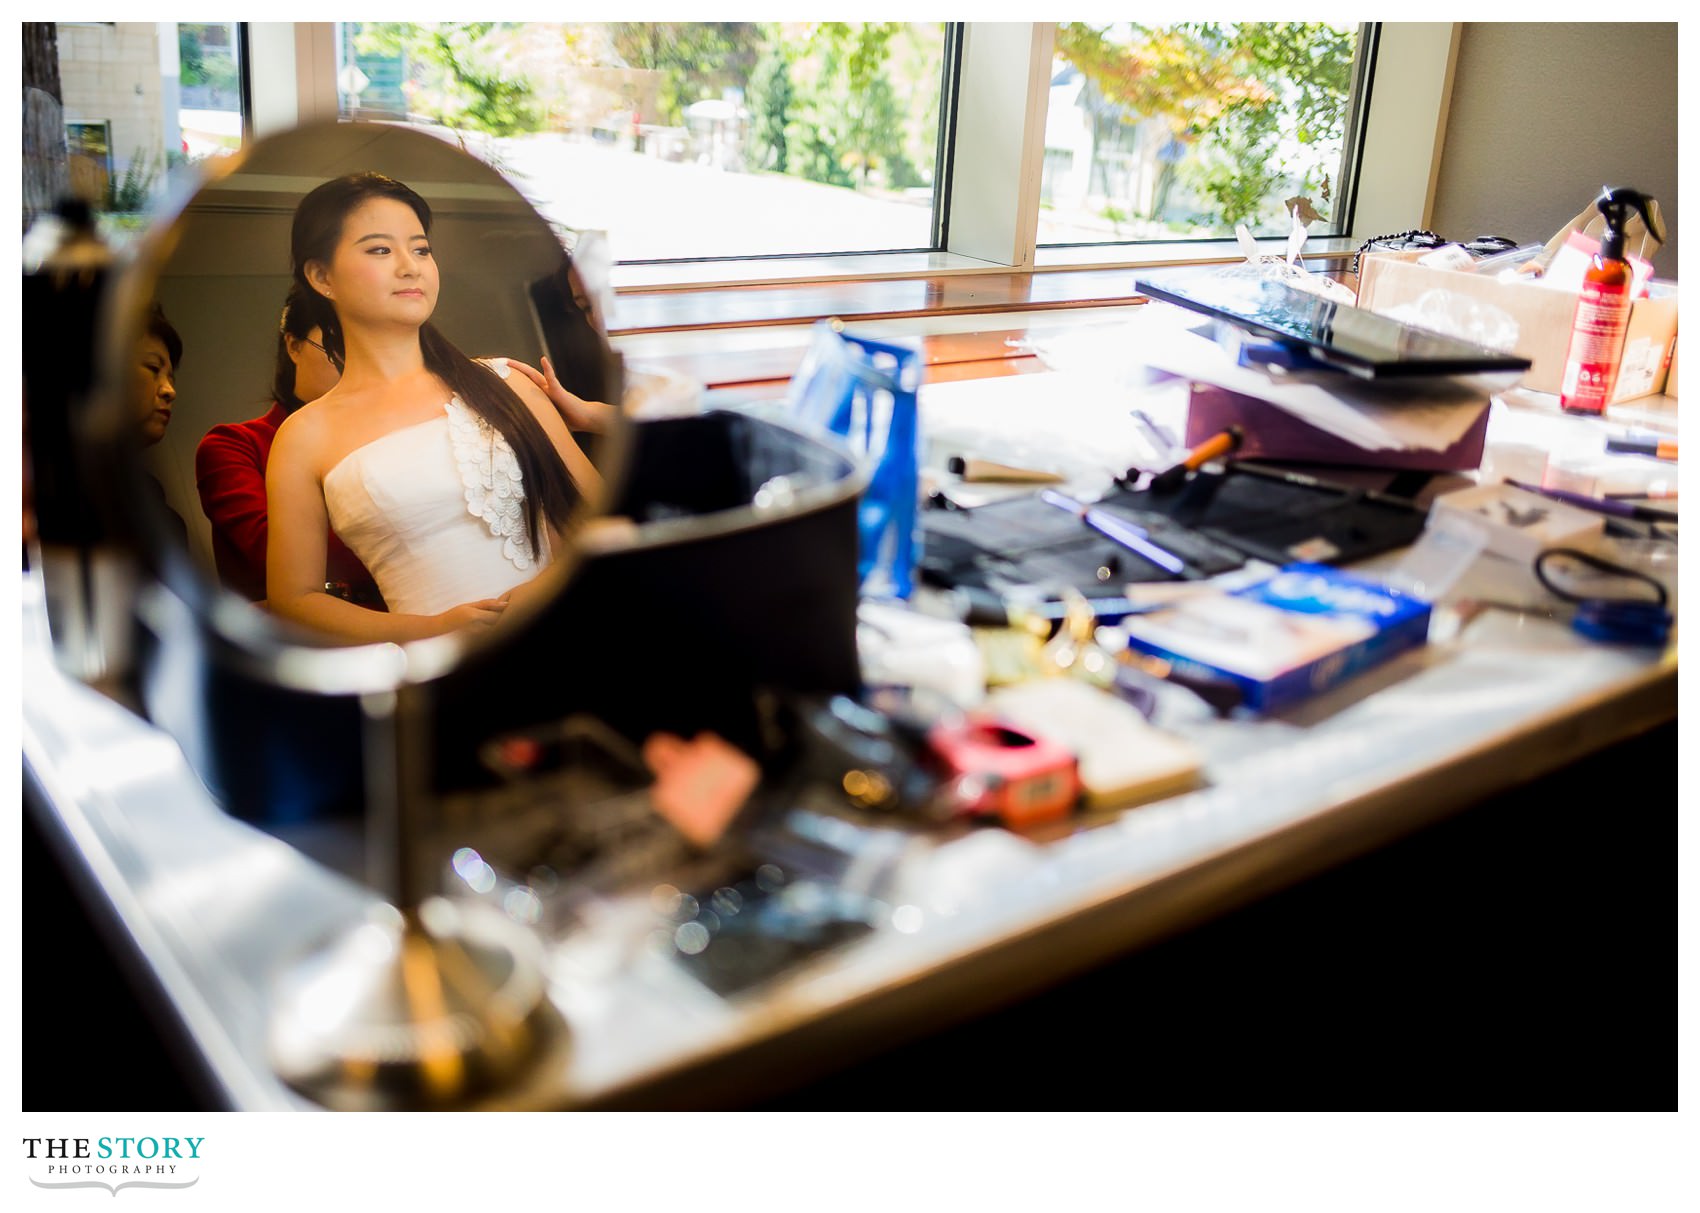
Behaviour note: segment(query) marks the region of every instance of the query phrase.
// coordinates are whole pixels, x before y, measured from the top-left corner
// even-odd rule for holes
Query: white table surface
[[[1193,718],[1177,725],[1206,752],[1205,786],[1041,844],[995,828],[918,849],[903,869],[892,919],[870,935],[745,996],[723,1001],[643,946],[650,924],[640,905],[613,908],[601,924],[550,942],[552,994],[571,1028],[571,1047],[489,1107],[567,1107],[701,1101],[719,1105],[807,1067],[805,1058],[850,1033],[875,1042],[943,1013],[994,1001],[1074,971],[1406,832],[1475,799],[1542,773],[1676,714],[1676,641],[1660,652],[1586,642],[1557,618],[1490,610],[1464,625],[1441,609],[1429,644],[1273,720]],[[374,896],[267,834],[225,816],[200,785],[173,740],[101,694],[61,676],[49,658],[38,582],[24,578],[23,743],[25,761],[46,792],[47,829],[66,839],[176,1009],[230,1106],[243,1109],[311,1109],[271,1073],[264,1058],[271,983],[282,966],[374,906]],[[985,393],[1044,390],[1026,377],[989,381]]]

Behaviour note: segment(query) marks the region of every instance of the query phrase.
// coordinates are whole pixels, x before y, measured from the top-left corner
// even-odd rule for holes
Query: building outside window
[[[108,236],[120,239],[140,228],[146,212],[162,196],[171,175],[200,158],[239,148],[242,130],[239,23],[190,24],[143,22],[60,22],[57,27],[60,86],[66,127],[70,188],[93,205]]]

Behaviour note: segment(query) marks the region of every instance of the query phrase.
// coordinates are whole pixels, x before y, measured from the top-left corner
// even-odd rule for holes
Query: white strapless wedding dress
[[[443,415],[387,434],[349,453],[324,476],[323,487],[330,526],[370,571],[391,612],[432,615],[466,602],[495,597],[538,574],[551,560],[545,533],[542,553],[533,553],[526,529],[521,471],[507,440],[455,396],[444,407]]]

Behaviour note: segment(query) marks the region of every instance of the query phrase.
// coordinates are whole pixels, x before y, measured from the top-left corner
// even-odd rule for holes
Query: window
[[[241,78],[241,56],[238,27],[236,23],[185,23],[176,25],[179,60],[179,86],[178,113],[183,155],[192,160],[236,150],[240,145],[242,130]]]
[[[1080,43],[1055,25],[997,22],[933,25],[722,24],[721,48],[708,57],[693,25],[574,25],[384,26],[302,22],[237,27],[250,68],[251,129],[264,133],[339,113],[433,125],[489,156],[561,226],[607,229],[617,259],[616,282],[647,287],[820,278],[1167,262],[1221,252],[1191,247],[1195,239],[1224,239],[1232,229],[1196,221],[1213,197],[1181,162],[1168,176],[1159,232],[1149,226],[1166,159],[1197,148],[1111,110],[1083,116],[1084,70],[1076,83],[1064,78]],[[1326,221],[1312,224],[1313,248],[1330,231],[1373,233],[1422,226],[1433,189],[1460,26],[1436,21],[1314,29],[1313,52],[1328,64],[1334,106],[1342,70],[1350,77],[1343,129],[1297,139],[1293,105],[1273,120],[1311,159],[1280,165],[1283,186],[1261,196],[1279,202],[1301,183]],[[874,137],[850,118],[879,111],[847,85],[853,59],[859,79],[882,77],[903,103],[901,166],[889,150],[856,153],[849,140]],[[453,129],[464,110],[497,127],[528,106],[542,106],[540,130]],[[761,126],[762,94],[777,92],[778,59],[793,90],[782,122]],[[531,164],[549,144],[592,168],[575,176]],[[811,141],[832,146],[849,187],[809,179],[835,170],[805,154]],[[1285,212],[1263,210],[1255,230],[1284,232]],[[647,174],[652,187],[613,191],[619,173]],[[869,253],[824,263],[809,256],[824,251]],[[871,235],[848,216],[881,215]],[[121,172],[125,139],[114,127],[113,154]],[[1292,38],[1264,55],[1291,53]]]
[[[937,248],[941,113],[948,35],[943,24],[798,22],[540,23],[457,24],[345,23],[337,26],[337,86],[341,116],[444,126],[507,174],[546,217],[571,228],[602,230],[622,262]]]
[[[120,240],[140,228],[150,207],[162,196],[170,176],[192,161],[239,147],[241,138],[240,27],[235,23],[188,24],[143,22],[59,23],[57,33],[60,85],[67,132],[70,188],[93,205],[108,236]]]
[[[1162,26],[1058,24],[1045,127],[1045,170],[1037,240],[1050,245],[1227,237],[1243,222],[1255,235],[1282,235],[1291,227],[1285,200],[1303,196],[1321,217],[1311,227],[1312,234],[1344,233],[1352,167],[1349,144],[1360,27],[1322,23],[1186,23]]]
[[[109,196],[113,166],[111,151],[110,123],[103,121],[66,121],[69,189],[79,198],[99,199]]]

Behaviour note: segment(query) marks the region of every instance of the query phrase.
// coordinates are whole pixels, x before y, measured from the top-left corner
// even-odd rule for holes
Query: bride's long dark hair
[[[525,497],[525,515],[533,552],[541,553],[540,535],[543,519],[563,528],[579,495],[558,452],[530,410],[494,371],[464,355],[428,321],[420,329],[420,342],[426,368],[445,382],[457,397],[506,438],[519,464]],[[373,171],[343,176],[324,183],[307,194],[295,209],[291,237],[292,278],[310,323],[320,326],[326,351],[340,370],[345,356],[343,333],[333,304],[308,284],[305,267],[314,260],[329,266],[342,233],[344,221],[352,211],[372,199],[387,198],[404,203],[414,212],[427,236],[433,219],[427,202],[405,184]]]

